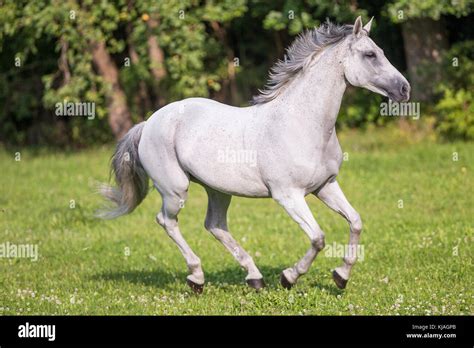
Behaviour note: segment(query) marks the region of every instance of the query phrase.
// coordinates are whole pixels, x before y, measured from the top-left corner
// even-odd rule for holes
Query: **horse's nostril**
[[[401,95],[406,96],[408,93],[409,92],[409,88],[407,84],[406,83],[402,83],[400,90]]]

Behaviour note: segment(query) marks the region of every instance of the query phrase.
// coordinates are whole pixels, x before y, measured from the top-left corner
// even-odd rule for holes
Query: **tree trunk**
[[[160,46],[157,38],[154,34],[154,30],[159,24],[159,20],[152,18],[151,17],[147,23],[148,29],[148,37],[147,39],[148,53],[151,63],[151,71],[154,78],[154,84],[157,91],[158,100],[157,107],[160,107],[166,104],[166,99],[163,94],[159,90],[159,83],[166,75],[165,62],[165,58],[163,50]]]
[[[70,82],[71,78],[71,72],[70,72],[68,60],[67,55],[69,47],[69,46],[68,42],[64,39],[64,36],[61,36],[60,39],[61,48],[61,52],[60,57],[58,61],[58,67],[61,72],[62,72],[63,76],[63,83],[62,81],[63,86],[68,84]]]
[[[134,96],[134,101],[140,113],[139,117],[143,120],[147,112],[152,110],[151,102],[145,82],[142,80],[138,82],[138,93]],[[139,64],[139,60],[138,55],[134,46],[133,43],[129,42],[129,52],[132,64]]]
[[[152,64],[151,69],[153,75],[158,82],[166,76],[166,71],[164,67],[164,54],[161,48],[158,43],[157,37],[153,33],[153,29],[159,25],[158,21],[154,19],[150,19],[148,22],[148,26],[150,30],[150,32],[147,40],[149,56]]]
[[[119,82],[119,71],[106,49],[104,42],[92,43],[92,48],[93,60],[101,76],[111,87],[107,94],[108,102],[108,122],[116,139],[121,139],[132,126],[131,115],[127,103],[126,96]]]
[[[418,18],[408,20],[402,24],[402,32],[404,43],[405,54],[412,91],[412,99],[418,101],[431,101],[433,98],[433,88],[440,78],[441,60],[442,51],[448,48],[447,35],[443,19],[436,21],[430,18]]]
[[[134,96],[133,101],[137,107],[139,112],[139,119],[144,120],[146,113],[152,110],[151,102],[146,83],[142,80],[138,82],[138,93]],[[133,65],[139,65],[139,56],[137,52],[134,44],[131,38],[132,34],[132,23],[129,23],[126,28],[128,49],[131,61]],[[129,5],[133,4],[130,1]]]
[[[224,80],[222,88],[219,94],[217,94],[218,98],[224,100],[218,100],[220,101],[229,103],[233,105],[237,104],[238,92],[236,77],[236,71],[234,61],[234,52],[228,42],[227,37],[227,32],[225,28],[221,24],[216,21],[211,21],[210,24],[216,36],[224,48],[226,53],[227,63],[227,79]],[[230,93],[230,100],[225,100],[229,98],[227,98],[227,89]]]

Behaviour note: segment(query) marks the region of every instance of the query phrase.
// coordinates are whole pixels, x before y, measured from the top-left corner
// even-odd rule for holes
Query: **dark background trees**
[[[40,144],[81,146],[109,141],[121,137],[132,124],[146,118],[159,108],[172,101],[193,96],[209,97],[232,105],[245,105],[265,82],[269,67],[284,56],[284,50],[295,36],[306,28],[311,28],[327,19],[341,23],[352,23],[358,14],[366,20],[375,15],[372,36],[396,67],[405,72],[412,84],[414,101],[420,101],[423,114],[443,137],[474,139],[473,85],[474,79],[474,59],[473,1],[421,1],[395,0],[384,3],[376,1],[281,0],[277,1],[245,0],[199,1],[195,0],[163,1],[116,0],[112,1],[76,0],[0,0],[0,141],[9,144]],[[362,90],[348,89],[338,123],[338,127],[362,127],[390,122],[380,116],[379,105],[383,98]],[[96,116],[93,120],[77,117],[57,117],[54,112],[55,105],[63,101],[95,103]]]

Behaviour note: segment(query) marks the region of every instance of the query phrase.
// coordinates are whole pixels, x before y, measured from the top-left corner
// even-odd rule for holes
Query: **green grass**
[[[291,291],[284,290],[279,284],[280,272],[298,260],[309,246],[306,236],[273,200],[234,198],[229,213],[230,227],[235,237],[254,258],[265,278],[268,287],[258,294],[244,284],[245,274],[231,256],[203,227],[207,198],[202,188],[192,184],[187,204],[180,215],[180,226],[186,239],[201,259],[206,276],[205,290],[201,296],[194,295],[185,283],[186,266],[178,249],[155,222],[155,215],[160,207],[160,197],[154,190],[133,214],[111,221],[100,221],[91,216],[102,200],[92,192],[95,182],[107,180],[112,146],[73,153],[21,150],[21,161],[14,162],[15,150],[0,150],[1,175],[0,184],[0,243],[38,243],[40,256],[37,262],[22,258],[0,258],[0,314],[169,314],[176,315],[193,314],[310,314],[333,315],[368,314],[435,315],[444,314],[473,315],[473,184],[474,143],[439,144],[428,140],[418,140],[387,130],[376,130],[365,133],[347,132],[340,135],[343,148],[349,155],[340,172],[339,181],[348,198],[362,216],[365,227],[360,241],[364,247],[364,260],[355,266],[352,277],[345,291],[337,290],[329,272],[342,261],[320,254],[310,270]],[[314,215],[325,232],[327,245],[348,242],[348,227],[344,220],[312,196],[307,198]],[[459,155],[459,161],[451,160],[455,150]],[[75,200],[75,208],[70,208],[70,200]],[[401,198],[404,208],[397,207]],[[128,247],[131,255],[125,256]]]

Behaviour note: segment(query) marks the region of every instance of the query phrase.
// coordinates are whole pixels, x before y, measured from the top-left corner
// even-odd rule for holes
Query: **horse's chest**
[[[319,188],[332,178],[337,177],[342,161],[342,152],[338,143],[333,142],[323,151],[316,155],[313,163],[306,174],[307,179],[306,186],[306,190],[308,193],[316,190]]]
[[[329,137],[323,142],[315,141],[309,137],[292,138],[288,140],[285,138],[273,144],[271,148],[265,151],[260,152],[258,158],[259,170],[267,187],[272,191],[281,189],[282,187],[291,188],[296,188],[307,193],[313,192],[322,186],[330,179],[338,174],[342,158],[342,153],[335,134],[331,133]],[[298,143],[298,147],[293,145]]]

